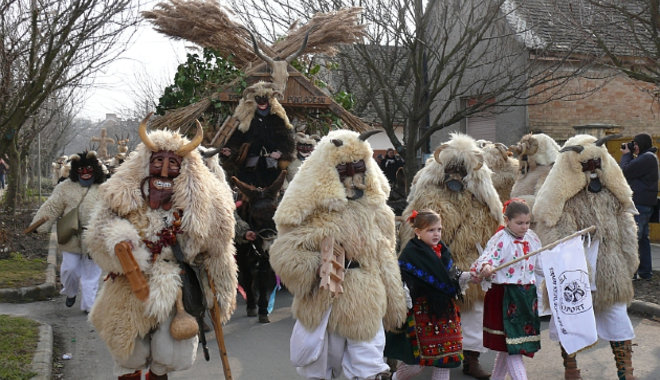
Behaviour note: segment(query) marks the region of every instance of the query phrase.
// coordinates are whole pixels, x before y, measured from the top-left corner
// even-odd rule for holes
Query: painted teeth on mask
[[[156,188],[161,189],[168,189],[172,188],[172,183],[170,182],[165,182],[157,180],[153,183]]]

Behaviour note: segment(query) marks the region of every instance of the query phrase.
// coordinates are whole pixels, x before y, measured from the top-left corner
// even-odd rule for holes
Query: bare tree
[[[0,110],[0,152],[8,153],[10,166],[16,167],[20,156],[19,137],[23,138],[23,146],[37,135],[33,132],[21,134],[31,120],[37,130],[44,127],[35,116],[51,96],[59,91],[90,85],[90,76],[114,59],[122,52],[126,45],[119,43],[122,36],[126,34],[131,35],[138,20],[137,3],[129,0],[66,0],[60,1],[38,0],[4,0],[0,4],[0,101],[3,106]],[[11,212],[15,209],[17,200],[15,170],[11,170],[6,205]]]
[[[572,49],[584,41],[576,39],[575,44],[558,50],[552,43],[536,35],[532,25],[525,24],[516,3],[508,0],[429,0],[384,0],[342,1],[302,0],[298,3],[281,0],[252,0],[247,2],[232,1],[228,3],[244,24],[251,24],[265,35],[275,39],[282,34],[284,28],[317,12],[326,12],[349,6],[362,6],[368,36],[364,43],[345,48],[338,57],[343,72],[339,86],[356,95],[356,111],[373,113],[395,147],[406,159],[405,171],[410,179],[421,164],[419,151],[428,151],[431,136],[442,129],[455,125],[470,116],[483,112],[500,113],[516,106],[528,105],[535,101],[545,102],[567,96],[559,90],[564,83],[579,73],[587,63],[572,58]],[[404,126],[403,141],[394,133],[397,126]]]
[[[596,58],[600,58],[600,62],[614,67],[633,79],[660,86],[660,0],[629,0],[625,1],[607,0],[581,0],[577,1],[559,0],[552,0],[552,11],[557,17],[556,22],[564,24],[566,29],[592,42],[593,47],[590,51],[584,52]],[[658,96],[657,90],[654,96]]]

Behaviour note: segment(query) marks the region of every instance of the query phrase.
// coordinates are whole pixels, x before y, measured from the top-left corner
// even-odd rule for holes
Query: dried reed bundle
[[[365,35],[365,25],[359,24],[359,18],[362,11],[360,7],[342,9],[338,11],[326,13],[317,13],[304,25],[296,29],[296,22],[289,31],[286,39],[276,42],[273,46],[273,50],[277,51],[280,57],[285,57],[295,52],[300,47],[307,32],[311,30],[308,39],[308,44],[303,54],[308,54],[313,53],[317,54],[321,53],[332,56],[336,53],[338,44],[352,44],[360,41]]]
[[[219,51],[220,56],[227,58],[231,55],[235,65],[242,67],[258,59],[253,50],[249,35],[240,25],[230,20],[228,13],[215,2],[210,0],[194,1],[170,0],[170,3],[162,2],[157,4],[152,11],[146,11],[142,12],[143,17],[151,21],[157,31],[173,38],[186,40],[204,47],[215,49]],[[271,49],[267,46],[259,46],[267,51]]]
[[[175,130],[179,129],[184,135],[189,129],[211,104],[211,97],[205,97],[199,101],[190,105],[174,110],[168,112],[163,116],[152,120],[149,124],[149,129],[168,129]]]

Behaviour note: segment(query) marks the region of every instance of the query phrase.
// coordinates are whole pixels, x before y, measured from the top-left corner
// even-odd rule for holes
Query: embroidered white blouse
[[[513,235],[506,229],[502,229],[496,233],[491,237],[481,255],[472,265],[470,270],[478,274],[486,264],[496,267],[517,258],[541,248],[541,242],[537,235],[530,228],[523,238],[518,238]],[[494,273],[488,282],[499,284],[536,284],[535,272],[539,255],[534,255],[529,258],[519,261]],[[486,289],[491,286],[485,286]]]

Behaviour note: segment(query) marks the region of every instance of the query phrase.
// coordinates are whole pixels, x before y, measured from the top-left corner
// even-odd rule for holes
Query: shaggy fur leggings
[[[412,378],[422,372],[425,367],[417,365],[409,365],[402,362],[394,374],[391,380],[407,380]],[[441,368],[433,367],[433,370],[431,380],[450,380],[450,370],[447,368]]]
[[[498,352],[495,361],[493,370],[491,376],[491,380],[504,380],[508,372],[513,380],[527,380],[527,376],[522,357],[522,355],[510,355],[504,352]]]

